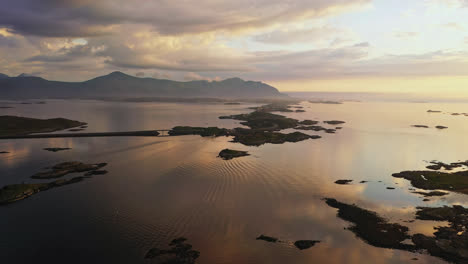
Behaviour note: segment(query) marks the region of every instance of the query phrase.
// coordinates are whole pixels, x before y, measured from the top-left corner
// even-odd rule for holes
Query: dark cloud
[[[122,0],[102,0],[98,1],[80,0],[63,1],[53,0],[40,1],[34,0],[0,0],[0,5],[8,8],[0,8],[0,25],[7,27],[16,32],[21,34],[51,37],[81,37],[94,36],[112,33],[118,25],[127,24],[143,24],[150,25],[158,32],[164,34],[197,33],[218,30],[236,30],[240,29],[262,27],[281,22],[290,22],[295,20],[326,15],[337,10],[368,3],[372,0],[262,0],[252,1],[248,0],[228,1],[221,1],[201,0],[191,3],[184,1],[170,1],[162,0],[156,1],[136,0],[132,1]]]

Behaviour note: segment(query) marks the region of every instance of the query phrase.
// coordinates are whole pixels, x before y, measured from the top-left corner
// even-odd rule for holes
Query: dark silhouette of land
[[[9,77],[5,75],[0,79],[0,99],[24,99],[47,98],[96,98],[105,99],[140,98],[142,99],[154,97],[155,100],[165,98],[169,100],[176,97],[183,98],[193,97],[194,98],[210,97],[217,98],[288,98],[288,96],[281,93],[275,88],[267,84],[261,82],[245,81],[239,78],[232,78],[221,81],[197,81],[181,82],[163,79],[145,78],[141,78],[128,75],[121,72],[112,72],[110,74],[82,82],[72,82],[50,81],[40,77],[28,76]]]

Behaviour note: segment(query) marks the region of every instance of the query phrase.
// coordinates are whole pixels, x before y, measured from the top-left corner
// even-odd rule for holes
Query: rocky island
[[[200,252],[192,249],[192,245],[187,243],[186,242],[187,238],[181,237],[171,241],[168,245],[172,247],[170,249],[166,249],[152,248],[145,254],[145,259],[158,259],[157,263],[164,263],[171,264],[169,263],[180,264],[194,264],[196,260],[200,257]]]
[[[0,205],[7,204],[19,201],[27,198],[39,192],[49,190],[49,189],[63,186],[79,182],[84,180],[84,177],[76,177],[69,179],[62,179],[47,183],[25,184],[18,184],[8,185],[0,189]]]
[[[63,118],[43,119],[28,118],[24,117],[12,116],[0,116],[0,136],[11,136],[26,135],[34,133],[45,133],[63,130],[75,127],[77,127],[87,124],[82,122],[71,120]]]
[[[203,137],[207,137],[212,136],[216,137],[223,136],[233,136],[232,142],[237,142],[247,146],[258,146],[269,143],[272,144],[282,144],[288,142],[298,142],[310,139],[318,139],[322,137],[315,135],[309,135],[301,132],[281,133],[280,130],[289,129],[324,131],[328,133],[335,133],[337,130],[315,126],[319,121],[307,120],[302,121],[271,113],[273,111],[278,111],[289,112],[289,103],[274,103],[258,107],[253,107],[254,111],[250,113],[226,116],[220,116],[219,119],[229,119],[240,120],[242,125],[249,127],[247,128],[239,128],[229,129],[214,127],[201,127],[177,126],[168,132],[169,136],[188,135],[199,135]],[[345,123],[342,121],[326,121],[333,123]]]
[[[44,148],[44,150],[52,152],[57,152],[66,150],[70,150],[72,148]]]
[[[334,182],[336,183],[335,184],[343,185],[347,185],[351,183],[352,182],[354,181],[352,180],[338,180]]]
[[[52,167],[52,171],[40,173],[33,175],[32,178],[43,179],[55,178],[62,177],[69,173],[80,172],[88,172],[84,175],[75,177],[68,179],[61,179],[45,183],[15,184],[4,186],[0,191],[0,204],[7,204],[19,201],[27,198],[37,193],[51,189],[80,182],[94,175],[104,174],[108,171],[98,170],[106,165],[106,163],[94,164],[86,164],[79,162],[66,162],[64,163],[58,164]]]
[[[233,150],[229,149],[224,149],[219,153],[219,157],[220,157],[225,160],[231,160],[231,159],[240,157],[249,156],[248,152],[246,151]]]
[[[86,172],[99,170],[101,168],[107,165],[106,163],[92,164],[87,164],[75,161],[70,162],[64,162],[53,166],[50,170],[34,174],[31,178],[36,179],[46,179],[57,178],[62,177],[68,174],[73,173]]]
[[[399,249],[414,252],[420,252],[424,250],[433,256],[439,257],[447,261],[455,263],[468,263],[468,229],[468,209],[461,206],[455,205],[451,207],[418,207],[416,213],[416,219],[424,221],[444,221],[448,222],[448,226],[439,226],[435,228],[434,236],[428,236],[421,234],[409,235],[409,228],[396,223],[389,223],[383,218],[376,213],[359,207],[355,205],[351,205],[339,202],[336,199],[326,198],[325,201],[331,207],[338,209],[338,217],[354,224],[348,229],[369,244],[377,247]],[[406,240],[411,240],[412,244],[405,243]],[[415,222],[413,220],[405,222]]]
[[[468,171],[460,171],[451,173],[436,171],[404,171],[399,173],[395,173],[391,176],[398,178],[403,178],[411,182],[414,187],[426,190],[442,190],[453,191],[468,194]]]
[[[401,249],[414,249],[411,245],[405,244],[402,242],[411,237],[408,233],[409,229],[406,227],[396,223],[389,223],[383,218],[378,215],[374,212],[363,209],[355,205],[351,205],[343,203],[331,198],[326,198],[325,201],[331,207],[338,209],[338,217],[353,224],[347,229],[351,231],[371,245],[384,248]]]

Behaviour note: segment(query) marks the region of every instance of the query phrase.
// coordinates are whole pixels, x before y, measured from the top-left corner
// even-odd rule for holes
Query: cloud
[[[411,39],[416,37],[420,35],[419,34],[418,32],[394,32],[394,36],[398,38],[405,39]]]
[[[109,0],[92,1],[86,0],[59,1],[53,0],[38,1],[34,0],[0,0],[0,5],[9,7],[0,9],[0,24],[20,34],[50,37],[88,37],[116,33],[121,25],[136,24],[152,26],[154,30],[162,34],[201,33],[222,30],[230,31],[265,27],[280,23],[289,22],[324,16],[370,3],[372,0],[320,0],[316,1],[304,0],[252,0],[224,1],[199,0],[195,3],[185,1]]]
[[[155,72],[151,75],[153,78],[160,79],[171,79],[173,76],[171,74],[164,72]]]
[[[342,38],[351,34],[345,30],[334,27],[328,26],[320,26],[322,27],[317,27],[302,29],[283,30],[279,29],[268,33],[255,36],[254,40],[261,42],[272,44],[279,44],[281,45],[293,43],[314,43],[319,42],[326,41],[330,42],[334,40],[339,36]]]
[[[442,25],[441,26],[445,28],[461,31],[464,31],[465,29],[466,28],[462,25],[458,23],[453,22],[449,22],[451,23],[447,23]]]
[[[83,80],[116,70],[132,73],[138,76],[151,76],[155,78],[185,80],[212,80],[237,76],[247,79],[267,81],[276,80],[337,79],[350,77],[457,75],[468,74],[467,67],[468,56],[461,47],[438,47],[446,44],[435,42],[421,48],[421,54],[403,54],[417,49],[422,36],[434,37],[419,27],[427,21],[420,22],[409,28],[395,24],[367,27],[366,12],[379,12],[374,10],[366,10],[359,14],[359,29],[353,28],[348,15],[334,19],[333,15],[368,5],[372,0],[241,0],[234,2],[201,0],[194,4],[187,1],[105,0],[100,1],[82,0],[46,0],[42,1],[24,0],[8,1],[0,0],[0,4],[8,7],[0,10],[0,71],[14,76],[22,72],[41,72],[47,79],[72,80]],[[448,28],[459,28],[465,24],[455,16],[436,21]],[[407,43],[394,38],[409,40],[417,38],[408,49],[393,48],[392,42]],[[468,1],[448,0],[437,0],[445,5],[464,6]],[[456,34],[451,30],[443,30],[437,24],[433,29],[449,34]],[[428,52],[428,48],[433,46],[438,51]],[[383,44],[389,35],[391,41]],[[375,19],[373,13],[368,18]]]

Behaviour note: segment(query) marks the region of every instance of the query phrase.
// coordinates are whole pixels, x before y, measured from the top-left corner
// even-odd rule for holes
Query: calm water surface
[[[369,245],[344,228],[348,223],[336,217],[336,209],[328,207],[321,198],[330,197],[376,211],[395,223],[413,219],[416,206],[437,206],[449,204],[468,205],[467,195],[453,194],[424,203],[420,196],[410,193],[407,181],[391,177],[392,173],[408,170],[424,169],[430,159],[451,162],[468,159],[468,117],[426,113],[428,109],[450,112],[468,112],[468,104],[404,103],[351,103],[337,105],[301,103],[307,112],[284,114],[297,119],[342,120],[347,122],[337,134],[311,133],[322,135],[323,139],[277,145],[249,147],[229,142],[230,138],[203,138],[196,136],[149,138],[136,137],[0,140],[0,151],[11,152],[0,156],[0,186],[24,182],[33,182],[29,177],[43,168],[65,161],[108,162],[108,173],[80,183],[46,191],[22,201],[0,208],[0,259],[5,263],[149,263],[142,258],[150,247],[165,247],[170,240],[179,236],[187,237],[195,249],[201,252],[199,263],[445,263],[438,258],[402,251],[377,248]],[[0,109],[0,114],[17,115],[41,118],[63,117],[88,122],[90,132],[141,130],[170,128],[176,125],[233,127],[240,126],[238,121],[220,120],[217,116],[251,112],[248,105],[151,103],[126,103],[91,101],[51,101],[46,104],[16,105],[11,109]],[[309,250],[299,251],[291,244],[273,244],[254,240],[261,233],[292,241],[303,239],[323,241]],[[228,161],[216,157],[224,147],[249,151],[251,156]],[[433,234],[434,222],[417,221],[409,225],[411,233]],[[411,128],[413,124],[449,126],[447,130]],[[71,147],[71,150],[54,153],[41,150],[46,147]],[[355,179],[355,184],[344,187],[333,183],[339,179]],[[368,184],[357,184],[362,180],[369,180]]]

